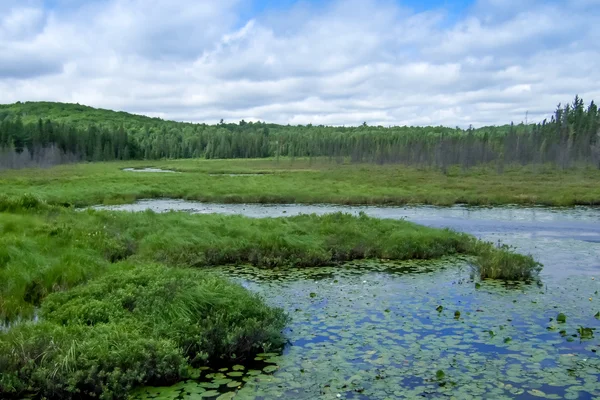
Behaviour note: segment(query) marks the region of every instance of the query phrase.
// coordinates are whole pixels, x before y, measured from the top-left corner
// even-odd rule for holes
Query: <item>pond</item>
[[[153,168],[149,167],[147,168],[124,168],[123,171],[130,172],[151,173],[179,173],[179,172],[172,170],[168,170],[157,168]]]
[[[265,176],[269,174],[261,173],[212,173],[208,175],[210,176],[217,177],[237,177],[256,176]]]
[[[529,284],[508,284],[474,279],[469,260],[464,258],[394,263],[359,261],[340,267],[269,270],[246,267],[219,267],[212,272],[227,276],[260,295],[271,305],[284,308],[291,317],[285,333],[289,343],[282,354],[263,354],[250,365],[214,371],[195,371],[199,378],[168,388],[142,388],[131,397],[138,399],[230,398],[243,399],[329,399],[445,398],[512,398],[591,399],[600,397],[600,330],[600,210],[592,208],[550,209],[546,208],[390,207],[364,207],[285,205],[235,205],[205,204],[173,200],[153,200],[110,208],[133,211],[150,208],[156,211],[176,210],[197,213],[219,212],[259,217],[342,211],[357,213],[361,211],[379,218],[403,218],[434,227],[446,227],[471,233],[481,238],[515,245],[519,251],[532,254],[545,265],[540,281]]]

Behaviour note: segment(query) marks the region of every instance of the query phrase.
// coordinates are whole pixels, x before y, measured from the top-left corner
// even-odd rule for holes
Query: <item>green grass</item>
[[[190,215],[179,213],[156,214],[151,212],[131,213],[83,211],[49,207],[35,212],[0,213],[0,317],[9,320],[30,315],[48,294],[68,289],[102,274],[110,265],[123,260],[140,263],[157,263],[177,267],[202,267],[229,264],[251,264],[264,267],[312,267],[365,258],[398,260],[435,258],[455,254],[468,254],[478,257],[481,276],[500,279],[527,279],[537,272],[538,266],[532,259],[478,241],[469,235],[425,227],[405,221],[381,220],[363,216],[355,217],[341,213],[322,216],[304,215],[287,218],[254,219],[240,216]]]
[[[285,341],[281,333],[286,321],[283,311],[265,306],[262,300],[240,286],[213,275],[185,268],[169,269],[159,265],[133,266],[121,263],[102,277],[70,291],[50,295],[41,308],[42,322],[20,324],[0,336],[0,397],[18,397],[28,394],[43,398],[124,398],[132,387],[145,384],[169,384],[185,378],[189,367],[238,362],[254,357],[258,353],[280,349]]]
[[[464,172],[457,168],[451,168],[447,175],[432,169],[420,169],[395,165],[355,165],[330,163],[325,160],[292,160],[282,158],[279,162],[267,159],[253,160],[187,160],[141,161],[63,165],[48,169],[12,170],[0,172],[0,204],[13,202],[28,193],[53,204],[82,206],[98,204],[111,204],[132,202],[142,198],[168,197],[227,203],[326,203],[349,204],[419,204],[450,205],[461,203],[474,205],[533,204],[556,206],[583,205],[600,205],[600,170],[582,168],[562,171],[547,167],[507,167],[504,174],[497,174],[493,168],[474,168]],[[180,174],[164,174],[124,172],[121,168],[151,166],[185,172]],[[249,173],[266,173],[261,176],[210,176],[219,173]]]

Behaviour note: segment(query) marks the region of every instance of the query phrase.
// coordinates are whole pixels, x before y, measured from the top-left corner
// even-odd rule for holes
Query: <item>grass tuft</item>
[[[281,332],[287,319],[282,310],[268,307],[259,298],[240,286],[210,274],[184,268],[172,269],[157,265],[136,265],[120,264],[102,277],[88,284],[69,291],[50,295],[41,307],[42,323],[23,323],[0,335],[0,397],[16,397],[31,394],[45,398],[60,399],[98,397],[102,399],[125,398],[128,391],[134,386],[146,384],[169,384],[186,377],[188,364],[194,366],[229,364],[252,358],[258,353],[278,350],[284,343]]]
[[[381,220],[362,215],[357,217],[341,213],[323,215],[304,215],[287,218],[254,219],[240,216],[140,213],[128,213],[50,209],[32,214],[0,214],[0,318],[7,320],[30,315],[49,293],[66,290],[103,273],[111,264],[125,260],[197,268],[229,264],[248,264],[270,268],[283,266],[306,267],[329,265],[366,258],[400,260],[437,258],[458,253],[477,256],[482,278],[522,280],[532,278],[541,267],[530,257],[516,254],[506,248],[499,248],[478,241],[469,235],[421,226],[407,221]]]

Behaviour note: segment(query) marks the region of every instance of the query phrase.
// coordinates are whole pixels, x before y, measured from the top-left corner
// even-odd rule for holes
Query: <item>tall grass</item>
[[[515,253],[511,247],[506,245],[499,245],[495,246],[491,243],[486,243],[473,240],[471,252],[477,255],[477,261],[479,268],[481,279],[495,279],[519,281],[520,280],[529,280],[538,274],[542,270],[542,265],[534,261],[531,257]]]
[[[0,336],[0,397],[19,396],[30,393],[39,397],[56,399],[97,397],[103,399],[124,398],[133,386],[150,383],[170,383],[186,377],[187,366],[216,365],[244,360],[261,352],[279,349],[283,344],[282,330],[287,319],[282,310],[268,307],[257,297],[240,286],[209,274],[187,269],[169,269],[159,265],[136,266],[120,263],[104,276],[78,288],[49,296],[41,307],[42,323],[18,325]]]
[[[536,273],[538,266],[532,258],[479,242],[469,235],[426,227],[405,221],[383,220],[339,213],[321,216],[304,215],[287,218],[252,219],[240,216],[139,213],[128,213],[91,211],[79,212],[66,209],[52,208],[34,213],[0,213],[0,317],[6,320],[30,314],[48,294],[70,288],[101,274],[113,263],[126,259],[140,263],[155,262],[171,266],[202,267],[229,264],[250,264],[263,267],[293,266],[298,267],[313,267],[366,258],[399,260],[435,258],[455,254],[469,254],[478,256],[482,278],[527,279]]]

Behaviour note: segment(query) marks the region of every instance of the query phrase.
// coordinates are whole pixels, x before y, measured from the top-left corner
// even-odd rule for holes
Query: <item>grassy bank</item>
[[[283,219],[253,219],[240,216],[138,213],[86,211],[82,212],[53,207],[32,212],[0,213],[0,318],[11,319],[31,313],[49,293],[65,290],[100,275],[113,264],[125,260],[138,263],[159,263],[170,266],[199,267],[228,264],[250,264],[266,267],[292,266],[310,267],[366,258],[400,260],[433,258],[455,254],[469,254],[477,257],[482,278],[527,279],[539,268],[532,259],[478,241],[466,234],[424,227],[405,221],[383,220],[339,214],[321,216],[304,215]]]
[[[252,358],[258,353],[280,348],[283,344],[282,330],[287,319],[281,310],[267,307],[261,300],[240,286],[200,271],[181,268],[171,269],[158,265],[136,266],[120,263],[100,278],[72,290],[51,295],[43,303],[41,309],[42,322],[21,324],[0,335],[0,398],[19,397],[29,393],[38,398],[98,398],[103,399],[124,398],[132,387],[145,384],[170,384],[188,376],[188,367],[237,362]]]
[[[8,198],[19,198],[28,192],[53,204],[72,204],[78,206],[133,202],[136,198],[169,197],[228,203],[327,203],[350,204],[419,204],[449,205],[460,203],[475,205],[534,204],[557,206],[582,205],[600,205],[600,170],[586,169],[557,170],[550,167],[507,167],[502,175],[493,168],[473,168],[464,172],[458,168],[450,168],[446,174],[434,169],[421,169],[396,165],[346,164],[331,163],[326,160],[292,160],[282,158],[279,162],[275,160],[207,160],[139,161],[66,165],[42,170],[6,170],[0,172],[1,204]],[[178,170],[180,174],[124,172],[123,168],[148,166]],[[228,176],[229,173],[262,173],[257,176]]]

